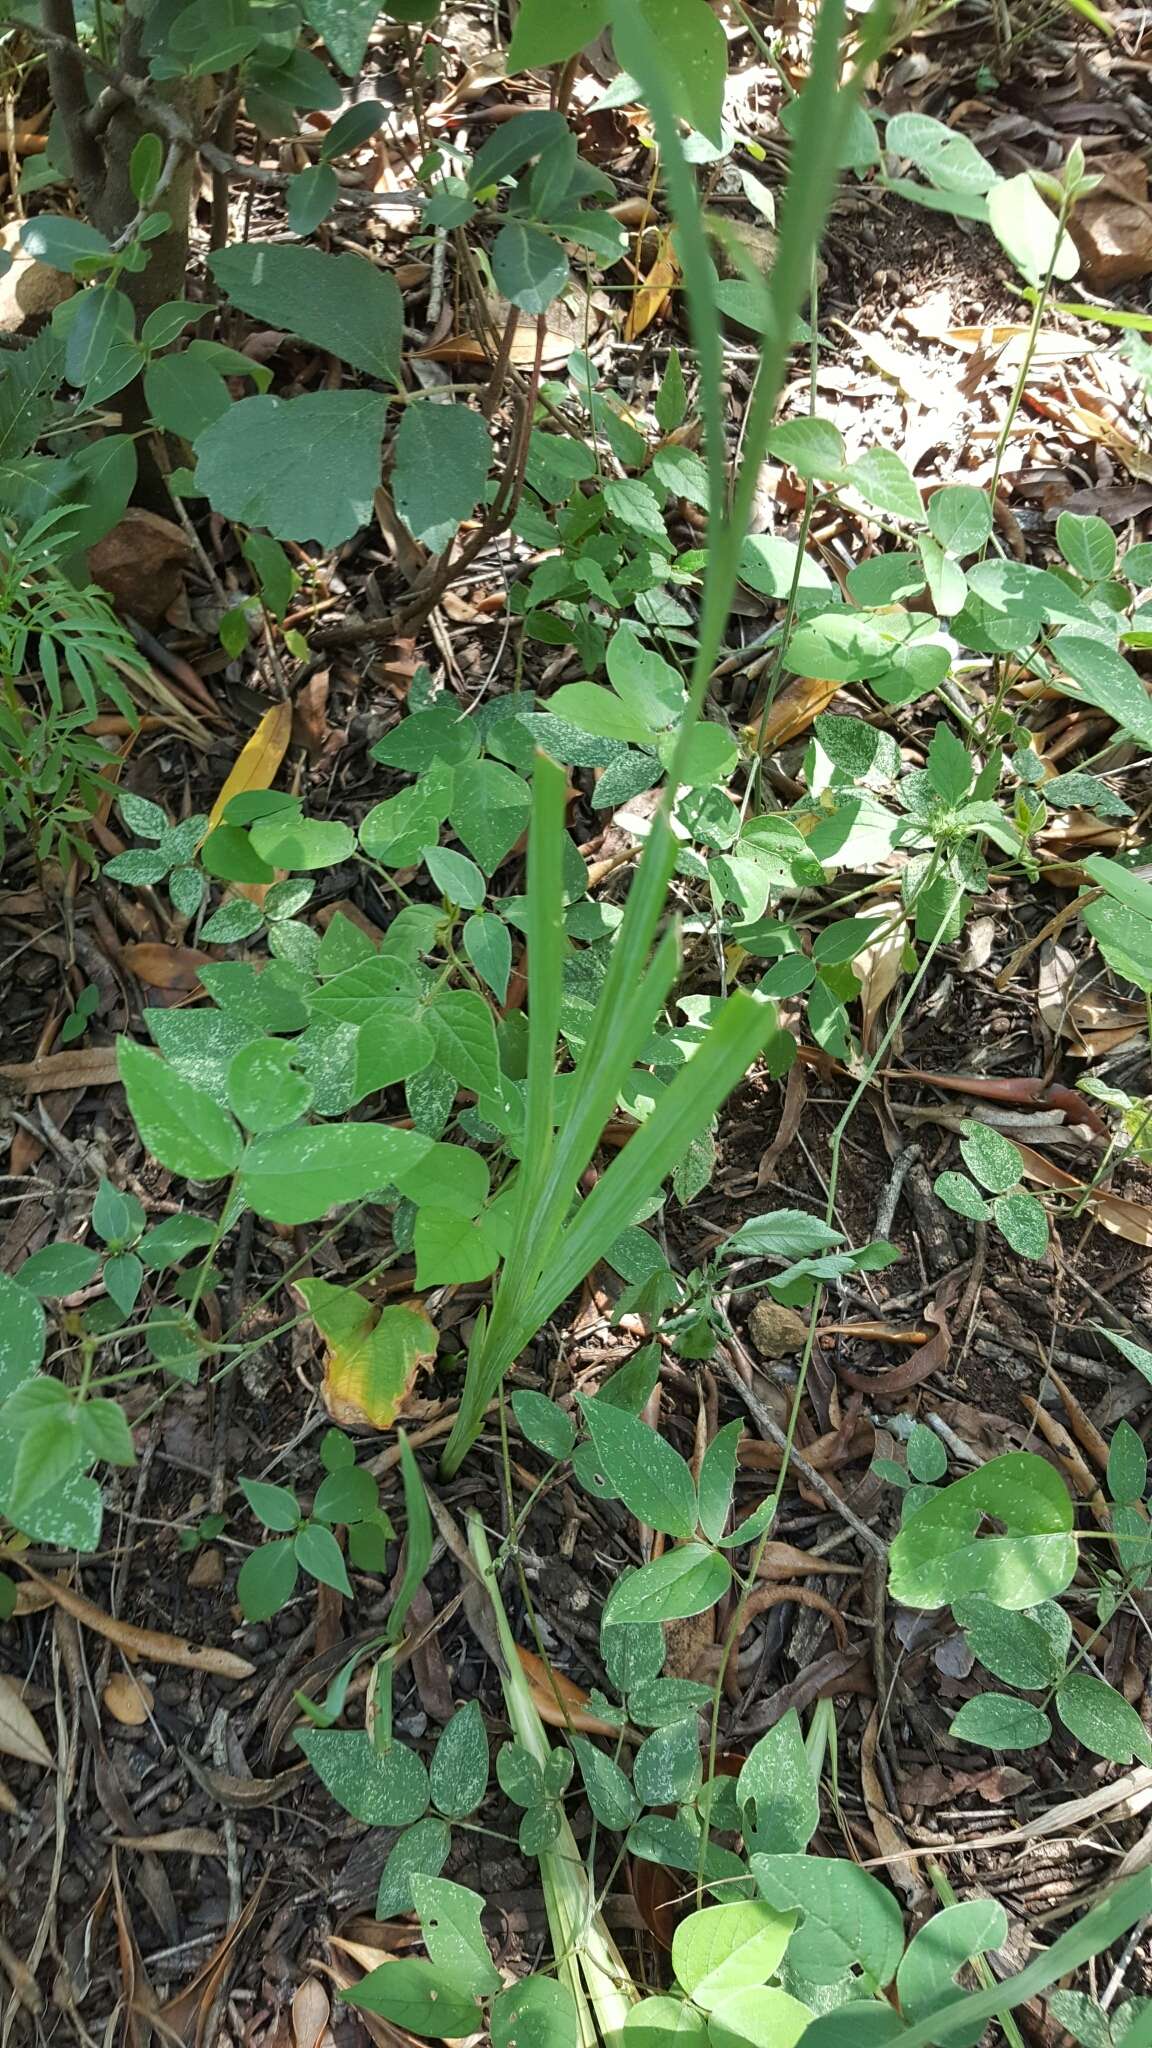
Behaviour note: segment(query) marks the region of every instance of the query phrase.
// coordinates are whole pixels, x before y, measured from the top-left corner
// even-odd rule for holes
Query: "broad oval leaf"
[[[677,1980],[697,2006],[708,2012],[732,1992],[763,1985],[780,1965],[797,1920],[795,1913],[778,1911],[758,1899],[734,1904],[705,1907],[692,1914],[676,1928],[671,1953]]]
[[[270,1133],[256,1138],[246,1151],[240,1175],[240,1192],[256,1213],[278,1223],[316,1221],[334,1207],[368,1197],[393,1184],[400,1173],[412,1167],[430,1148],[431,1140],[421,1134],[381,1125],[352,1123],[328,1127],[314,1127]]]
[[[650,1622],[688,1618],[713,1606],[728,1591],[733,1576],[727,1560],[701,1543],[691,1542],[679,1546],[621,1579],[609,1595],[601,1617],[606,1625],[634,1622]]]
[[[314,541],[326,549],[338,546],[369,520],[380,479],[380,451],[387,405],[382,393],[367,389],[317,391],[289,400],[264,395],[239,401],[195,439],[197,483],[218,513],[240,523],[264,528],[281,540]]]
[[[400,374],[403,310],[400,292],[390,271],[355,253],[329,254],[316,249],[266,242],[250,242],[219,249],[208,258],[212,275],[233,302],[266,324],[284,328],[318,348],[328,350],[350,366],[395,383]],[[309,490],[315,479],[306,473]]]
[[[462,1820],[472,1813],[481,1802],[487,1785],[489,1765],[489,1744],[482,1713],[477,1701],[469,1701],[452,1716],[439,1736],[430,1767],[430,1786],[432,1802],[440,1813],[450,1820]]]
[[[814,1984],[834,1983],[856,1964],[881,1988],[895,1975],[904,1947],[903,1921],[894,1897],[877,1879],[849,1861],[797,1855],[770,1856],[752,1855],[751,1868],[760,1892],[779,1913],[798,1911],[804,1916],[789,1941],[789,1960],[797,1975]]]
[[[475,2034],[483,2015],[473,1996],[460,1989],[453,1975],[424,1960],[401,1958],[380,1966],[354,1986],[341,1992],[341,1997],[349,2004],[376,2014],[413,2034],[433,2040],[456,2039]]]
[[[212,1181],[234,1171],[243,1153],[238,1125],[207,1094],[195,1087],[166,1061],[130,1040],[122,1037],[117,1043],[117,1065],[134,1122],[145,1146],[165,1167],[189,1179]]]
[[[1030,1607],[1063,1591],[1076,1572],[1077,1556],[1071,1499],[1060,1475],[1036,1454],[1019,1451],[994,1460],[948,1487],[908,1517],[892,1545],[890,1556],[890,1586],[893,1598],[910,1607],[936,1608],[964,1595],[984,1594],[997,1605],[1012,1609]],[[1005,1535],[981,1536],[976,1533],[987,1515],[1003,1523]]]
[[[394,1741],[385,1752],[378,1752],[366,1730],[312,1729],[298,1730],[296,1740],[334,1799],[354,1818],[374,1826],[405,1827],[422,1817],[428,1805],[428,1776],[421,1757],[404,1745]]]
[[[955,1977],[964,1964],[977,1955],[1000,1948],[1008,1936],[1008,1919],[1003,1907],[993,1899],[974,1898],[939,1910],[914,1936],[898,1968],[896,1983],[901,2010],[906,2020],[914,2022],[929,2016],[956,1996]],[[984,2031],[984,2021],[978,2020],[969,2028],[949,2032],[948,2042],[958,2048],[974,2048]]]
[[[691,1537],[697,1525],[696,1491],[689,1467],[669,1443],[648,1425],[614,1405],[582,1396],[579,1404],[599,1462],[610,1484],[639,1522],[672,1536]]]

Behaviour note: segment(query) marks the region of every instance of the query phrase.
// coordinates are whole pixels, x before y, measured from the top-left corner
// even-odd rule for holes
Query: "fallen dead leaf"
[[[626,341],[635,341],[665,309],[680,278],[680,268],[674,256],[670,234],[663,233],[658,236],[657,255],[643,279],[638,281],[624,325],[623,336]]]
[[[45,1055],[30,1062],[0,1065],[0,1079],[31,1095],[53,1092],[115,1085],[119,1078],[115,1048],[87,1048]]]
[[[117,1847],[142,1853],[213,1856],[223,1860],[227,1853],[223,1839],[205,1828],[188,1827],[147,1835],[126,1835],[118,1838]]]
[[[1152,1212],[1143,1205],[1099,1188],[1087,1193],[1084,1205],[1104,1228],[1127,1241],[1152,1248]],[[1082,1183],[1026,1144],[1015,1141],[1021,1154],[1023,1176],[1051,1189],[1081,1189]]]
[[[535,1653],[518,1646],[519,1658],[529,1684],[534,1703],[541,1719],[551,1726],[570,1726],[584,1734],[616,1737],[620,1731],[588,1710],[588,1694],[573,1681],[554,1669]]]
[[[212,828],[219,823],[229,802],[240,793],[269,789],[279,770],[291,738],[294,708],[287,698],[273,706],[264,714],[254,732],[244,746],[210,810],[209,823]]]
[[[852,968],[862,985],[861,1002],[861,1042],[865,1053],[873,1051],[875,1032],[883,1005],[900,980],[908,934],[907,920],[893,916],[890,901],[862,905],[858,914],[863,916],[879,912],[885,916],[876,937],[856,958]]]
[[[184,572],[192,558],[192,546],[181,527],[141,506],[130,506],[114,528],[88,551],[88,568],[93,581],[109,594],[116,609],[150,628],[158,625],[182,592]]]
[[[811,678],[797,678],[780,692],[764,720],[756,720],[744,729],[743,737],[750,748],[764,755],[771,753],[806,731],[816,717],[826,709],[841,686],[838,682]]]
[[[115,1720],[124,1726],[140,1726],[146,1723],[154,1703],[154,1696],[149,1686],[128,1672],[117,1672],[109,1678],[102,1695],[104,1705]]]
[[[888,1811],[875,1761],[880,1727],[880,1710],[878,1706],[873,1708],[862,1739],[860,1757],[861,1788],[869,1820],[881,1854],[891,1859],[891,1876],[910,1908],[918,1906],[929,1890],[913,1862],[907,1859],[908,1840]]]
[[[330,2003],[327,1992],[315,1977],[308,1977],[294,1992],[291,2004],[292,2029],[294,2048],[334,2048],[334,2038],[329,2025]]]
[[[187,947],[142,941],[126,944],[122,949],[122,963],[147,987],[179,993],[193,993],[200,989],[200,968],[212,964],[213,955]]]
[[[21,1568],[34,1584],[49,1594],[55,1603],[82,1625],[114,1642],[128,1655],[184,1668],[204,1671],[221,1678],[242,1679],[253,1675],[255,1668],[249,1661],[227,1651],[208,1646],[198,1647],[183,1638],[129,1624],[108,1615],[85,1598],[59,1582],[45,1577],[21,1558]]]
[[[0,1752],[21,1761],[45,1768],[51,1767],[52,1757],[37,1723],[13,1681],[0,1676]]]

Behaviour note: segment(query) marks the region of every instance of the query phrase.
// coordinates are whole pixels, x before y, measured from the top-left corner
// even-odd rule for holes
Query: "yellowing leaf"
[[[667,305],[672,290],[679,282],[680,270],[672,252],[670,235],[660,235],[658,254],[643,281],[638,281],[624,326],[624,340],[631,341],[637,339]]]
[[[292,721],[292,704],[286,699],[271,707],[263,716],[255,731],[245,745],[223,785],[210,812],[209,824],[214,827],[219,823],[228,804],[235,796],[249,791],[270,789],[282,762],[290,740]]]
[[[336,1424],[385,1428],[394,1421],[422,1365],[430,1364],[436,1353],[436,1331],[416,1302],[387,1306],[381,1311],[353,1289],[340,1287],[321,1279],[301,1280],[299,1291],[328,1347],[322,1392],[326,1407]]]

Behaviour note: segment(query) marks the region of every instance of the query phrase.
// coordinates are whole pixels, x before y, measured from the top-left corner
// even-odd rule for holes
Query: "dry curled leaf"
[[[518,1654],[530,1688],[534,1704],[541,1719],[551,1726],[570,1726],[583,1734],[615,1737],[620,1731],[589,1711],[587,1706],[588,1696],[576,1683],[549,1665],[535,1653],[518,1646]]]
[[[178,1667],[204,1671],[223,1679],[240,1679],[252,1676],[255,1668],[249,1661],[227,1651],[208,1646],[197,1646],[182,1638],[135,1626],[108,1615],[85,1598],[57,1581],[44,1577],[22,1559],[22,1568],[35,1585],[47,1592],[55,1603],[82,1625],[116,1643],[127,1655]]]
[[[340,1426],[386,1428],[395,1421],[421,1369],[427,1369],[435,1358],[438,1335],[417,1300],[386,1306],[381,1310],[354,1290],[316,1279],[302,1281],[298,1289],[327,1346],[322,1394],[331,1419]]]
[[[193,993],[200,989],[200,969],[212,963],[212,955],[188,947],[144,941],[125,945],[122,950],[123,965],[140,981],[151,988],[182,993]]]
[[[148,627],[155,627],[181,595],[184,572],[192,560],[192,546],[181,527],[141,506],[130,506],[116,525],[88,552],[88,567],[92,580],[108,592],[116,609],[133,617]]]
[[[115,1048],[86,1048],[49,1054],[32,1061],[0,1065],[0,1080],[31,1095],[93,1087],[108,1087],[118,1084],[118,1069]]]
[[[0,1676],[0,1752],[24,1762],[47,1768],[52,1765],[52,1758],[37,1723],[13,1681]]]

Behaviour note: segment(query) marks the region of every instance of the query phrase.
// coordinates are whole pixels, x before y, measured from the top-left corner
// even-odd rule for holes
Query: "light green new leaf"
[[[806,2036],[813,2017],[812,2010],[790,1994],[774,1987],[748,1988],[727,1994],[713,2009],[708,2019],[707,2034],[710,2048],[796,2048]]]
[[[1038,192],[1029,173],[1022,172],[1012,178],[995,182],[987,193],[989,223],[995,236],[1031,286],[1039,287],[1052,264],[1054,277],[1064,280],[1077,276],[1080,265],[1079,251],[1066,230],[1061,231],[1056,216]]]
[[[850,486],[868,503],[892,516],[906,518],[919,522],[923,520],[924,510],[919,489],[903,459],[893,451],[880,446],[873,446],[865,451],[856,461],[845,466],[838,480]]]
[[[374,492],[380,483],[380,447],[385,424],[386,400],[379,392],[364,389],[319,391],[289,401],[267,396],[241,400],[196,439],[197,483],[218,513],[239,522],[265,528],[279,538],[313,542],[329,549],[350,538],[371,517]]]
[[[422,1205],[416,1216],[413,1239],[416,1261],[416,1285],[422,1289],[432,1286],[475,1283],[487,1278],[495,1270],[500,1258],[500,1240],[484,1217],[470,1218],[454,1210]]]
[[[353,1123],[270,1133],[256,1138],[246,1153],[240,1175],[240,1191],[255,1213],[276,1222],[295,1223],[317,1220],[334,1207],[373,1195],[395,1182],[399,1174],[413,1167],[430,1148],[431,1140],[421,1134],[380,1125]]]
[[[121,1038],[117,1045],[117,1065],[134,1122],[145,1146],[166,1168],[189,1179],[212,1181],[234,1171],[241,1158],[242,1140],[235,1122],[208,1096],[184,1079],[170,1064],[127,1038]]]
[[[391,272],[354,253],[332,255],[316,249],[254,241],[216,250],[208,259],[213,278],[235,303],[258,319],[283,328],[356,368],[395,384],[400,375],[403,310],[401,296]],[[305,469],[298,479],[306,496],[316,479]]]
[[[742,1989],[764,1985],[782,1960],[798,1917],[792,1912],[779,1912],[757,1899],[744,1902],[706,1907],[694,1912],[675,1929],[671,1956],[677,1980],[696,2005],[708,2012],[729,1994]]]
[[[964,1595],[984,1594],[999,1606],[1014,1609],[1030,1607],[1063,1591],[1075,1574],[1077,1559],[1072,1503],[1062,1477],[1037,1454],[1020,1452],[997,1458],[959,1480],[907,1517],[890,1550],[890,1586],[893,1598],[911,1607],[936,1608]],[[1001,1522],[1007,1533],[985,1536],[976,1534],[986,1516]]]
[[[492,447],[487,423],[479,412],[462,403],[443,404],[426,398],[406,407],[394,441],[393,494],[397,510],[412,535],[438,554],[448,545],[461,521],[471,515],[482,493],[491,461]]]
[[[684,1538],[694,1536],[697,1523],[697,1499],[691,1472],[684,1460],[659,1433],[616,1406],[581,1396],[578,1403],[592,1438],[598,1465],[636,1519],[666,1534]]]
[[[668,1996],[646,1997],[628,2013],[623,2030],[623,2048],[707,2048],[708,2035],[703,2015],[685,2000]]]
[[[871,1874],[845,1860],[802,1855],[751,1856],[751,1868],[761,1893],[779,1913],[800,1912],[804,1917],[789,1941],[789,1960],[798,1975],[814,1984],[834,1983],[856,1964],[880,1987],[888,1985],[895,1973],[904,1949],[904,1928],[899,1908],[891,1893]]]

